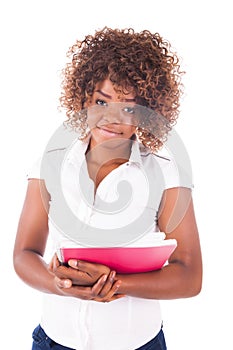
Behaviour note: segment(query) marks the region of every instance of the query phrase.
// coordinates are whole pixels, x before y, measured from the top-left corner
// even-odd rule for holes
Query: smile
[[[111,135],[113,136],[118,135],[118,136],[123,134],[123,133],[113,129],[110,129],[101,127],[97,127],[99,131],[103,134],[107,135]]]

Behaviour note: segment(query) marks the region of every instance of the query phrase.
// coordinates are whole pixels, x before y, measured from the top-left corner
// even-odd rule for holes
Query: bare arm
[[[44,183],[42,180],[33,179],[28,181],[28,186],[26,195],[18,226],[14,249],[14,259],[13,257],[15,271],[23,281],[32,287],[44,292],[57,293],[57,290],[55,290],[53,281],[54,279],[53,275],[48,271],[47,264],[44,262],[43,257],[46,245],[48,234],[48,219],[49,199],[49,195],[46,191]]]

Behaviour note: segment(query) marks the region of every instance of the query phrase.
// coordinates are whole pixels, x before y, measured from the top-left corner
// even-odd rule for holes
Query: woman
[[[164,157],[163,151],[167,136],[179,115],[179,100],[182,93],[181,75],[178,56],[170,49],[170,44],[157,33],[153,34],[148,31],[137,33],[132,29],[124,30],[105,28],[92,35],[87,35],[83,41],[77,41],[69,50],[70,62],[65,66],[62,93],[60,100],[62,107],[66,109],[67,120],[66,125],[74,130],[75,137],[70,145],[47,148],[40,167],[29,174],[28,188],[18,228],[14,251],[14,264],[17,274],[28,284],[44,293],[44,306],[40,324],[33,332],[33,349],[96,349],[127,350],[166,349],[159,300],[192,297],[201,292],[202,268],[200,243],[193,206],[190,179],[184,176],[172,155]],[[155,237],[158,231],[164,232],[167,237],[177,240],[177,247],[162,269],[143,273],[119,274],[104,265],[70,259],[68,266],[63,266],[56,254],[48,265],[44,258],[48,236],[52,236],[55,248],[65,241],[75,242],[77,246],[109,244],[132,246],[136,242],[140,247],[149,238]],[[126,185],[122,191],[117,187],[120,183]],[[68,217],[75,218],[74,224]],[[116,202],[119,207],[112,207]]]

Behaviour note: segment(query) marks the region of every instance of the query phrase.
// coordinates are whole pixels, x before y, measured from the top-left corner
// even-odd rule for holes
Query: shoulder
[[[151,152],[148,148],[145,147],[140,145],[140,152],[142,163],[144,167],[148,167],[152,169],[155,167],[159,167],[162,171],[166,171],[167,170],[171,167],[175,166],[174,158],[172,158],[170,154],[164,149],[161,150],[155,153]]]
[[[77,151],[77,145],[82,145],[83,141],[79,140],[79,133],[63,125],[61,125],[55,132],[49,141],[44,151],[42,158],[41,166],[48,169],[53,168],[53,170],[60,169],[62,163],[67,156],[72,154]]]
[[[40,157],[38,157],[30,167],[27,173],[27,179],[33,178],[37,178],[39,179],[43,178],[42,173],[42,167],[53,167],[57,166],[64,157],[69,148],[73,143],[79,136],[76,132],[67,128],[63,123],[61,126],[56,129],[54,133],[49,140],[42,153]]]
[[[153,153],[149,150],[144,147],[140,147],[140,152],[143,166],[147,171],[151,171],[162,176],[164,183],[166,189],[176,187],[185,187],[192,188],[193,186],[192,173],[190,161],[186,159],[179,156],[179,154],[172,153],[165,147],[155,153]]]

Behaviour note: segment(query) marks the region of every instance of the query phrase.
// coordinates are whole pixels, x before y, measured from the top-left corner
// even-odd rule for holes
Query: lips
[[[123,133],[118,130],[111,128],[97,126],[98,129],[102,132],[107,134],[118,135],[122,135]]]

